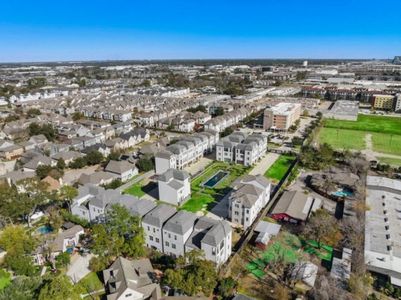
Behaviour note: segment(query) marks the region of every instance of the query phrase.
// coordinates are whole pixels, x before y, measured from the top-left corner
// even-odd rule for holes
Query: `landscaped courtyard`
[[[319,133],[318,139],[319,143],[327,143],[336,149],[344,149],[361,151],[367,149],[379,153],[397,155],[401,155],[401,118],[397,117],[380,116],[372,115],[362,115],[360,114],[357,121],[349,121],[329,119],[324,119],[324,124]]]
[[[133,196],[139,197],[139,198],[145,195],[145,191],[143,189],[143,184],[142,182],[138,182],[136,183],[135,183],[123,192],[125,194],[129,194]]]
[[[291,155],[288,155],[284,154],[279,157],[269,169],[265,172],[264,176],[275,183],[279,182],[284,176],[288,170],[290,166],[295,159],[295,157]]]
[[[239,177],[245,174],[250,169],[241,165],[235,165],[222,162],[215,162],[207,168],[204,172],[192,180],[191,185],[191,198],[180,208],[192,212],[202,211],[204,212],[208,211],[217,203],[229,192],[231,183]],[[203,185],[206,182],[219,172],[220,170],[229,173],[219,181],[212,187],[207,187]]]

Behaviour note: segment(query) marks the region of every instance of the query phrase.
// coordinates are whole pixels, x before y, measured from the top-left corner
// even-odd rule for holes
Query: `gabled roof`
[[[162,204],[160,205],[159,205],[147,214],[144,217],[142,222],[153,226],[159,227],[161,228],[166,221],[170,218],[176,213],[176,209],[173,207],[168,205]]]
[[[184,181],[190,177],[189,173],[183,170],[178,170],[170,168],[171,169],[169,169],[158,177],[158,179],[159,181],[168,182],[172,180]]]
[[[120,161],[110,160],[105,169],[105,171],[112,172],[112,173],[121,174],[136,168],[135,165],[130,163],[126,161]]]
[[[194,223],[197,218],[196,214],[182,210],[181,210],[166,222],[163,228],[163,230],[164,230],[182,235],[183,234],[187,232],[190,228],[193,228],[194,224]]]

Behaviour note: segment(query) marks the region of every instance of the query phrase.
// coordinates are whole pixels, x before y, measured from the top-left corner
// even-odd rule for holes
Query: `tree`
[[[33,275],[35,271],[33,264],[32,259],[30,255],[35,248],[37,241],[32,237],[28,235],[24,227],[20,225],[11,225],[4,228],[0,235],[0,247],[6,251],[7,253],[4,261],[6,265],[18,275]]]
[[[322,243],[324,243],[335,247],[342,238],[341,232],[340,232],[337,220],[332,216],[324,209],[319,209],[312,213],[312,215],[309,220],[305,225],[302,233],[306,240],[315,240],[318,244],[319,249]]]
[[[104,157],[103,156],[100,152],[96,150],[91,150],[85,157],[86,163],[89,165],[94,165],[99,164],[103,161]]]
[[[231,298],[234,294],[235,289],[237,285],[237,283],[232,277],[228,277],[221,280],[220,281],[217,289],[219,294],[220,295],[224,298]]]
[[[50,300],[48,299],[57,300],[80,300],[81,298],[71,282],[71,280],[65,275],[59,275],[48,280],[40,291],[38,300]]]
[[[51,124],[46,124],[40,125],[36,123],[31,123],[28,128],[29,130],[29,135],[32,136],[42,134],[50,141],[54,141],[57,135],[57,132]]]
[[[49,173],[52,168],[51,166],[47,165],[39,165],[36,170],[36,175],[41,179],[45,178]]]
[[[99,272],[107,268],[108,264],[108,260],[106,257],[102,256],[95,256],[91,258],[89,262],[89,269],[94,272]]]
[[[166,283],[174,288],[182,290],[187,295],[192,296],[202,292],[205,296],[209,296],[217,285],[217,275],[215,265],[210,261],[204,259],[202,252],[196,251],[192,251],[185,254],[185,257],[181,257],[176,260],[176,267],[173,269],[166,269],[164,279]]]
[[[57,233],[61,227],[64,221],[62,216],[60,215],[59,210],[54,207],[51,207],[49,211],[48,223],[55,232]]]
[[[224,109],[221,107],[217,107],[214,112],[214,116],[219,116],[224,115]]]
[[[82,157],[79,157],[77,158],[69,164],[69,167],[73,169],[79,169],[85,167],[87,165],[87,161],[86,159]]]
[[[84,117],[83,113],[79,112],[74,112],[72,115],[72,117],[73,121],[77,121],[83,119]]]
[[[225,137],[233,133],[234,131],[234,129],[230,127],[228,127],[224,129],[220,134],[221,137]]]
[[[71,258],[69,253],[67,252],[61,252],[56,258],[56,265],[59,267],[65,267],[69,265],[70,264],[70,260]]]
[[[0,290],[0,300],[7,300],[11,299],[18,300],[28,300],[37,299],[39,294],[40,287],[42,283],[42,278],[38,276],[33,276],[29,277],[23,276],[18,276],[13,279],[10,285],[9,285],[2,290]]]
[[[60,158],[57,162],[57,163],[56,167],[60,170],[64,170],[66,168],[66,164],[64,159],[62,158]]]
[[[75,188],[71,186],[67,185],[63,185],[60,189],[58,195],[58,199],[67,204],[68,208],[70,208],[72,201],[72,200],[78,196],[78,190]]]
[[[35,108],[32,108],[27,111],[27,115],[29,118],[33,118],[39,115],[41,115],[41,111],[40,110]]]
[[[50,194],[47,191],[48,184],[35,178],[29,178],[17,182],[20,192],[14,187],[0,186],[0,215],[4,217],[9,218],[12,220],[17,220],[21,219],[27,222],[29,227],[31,226],[30,219],[31,217],[38,207],[48,202]]]
[[[137,161],[137,165],[138,169],[142,172],[146,172],[154,169],[154,166],[153,159],[147,156],[144,156]]]

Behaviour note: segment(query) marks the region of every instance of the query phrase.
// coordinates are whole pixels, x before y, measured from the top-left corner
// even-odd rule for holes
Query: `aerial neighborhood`
[[[295,299],[400,299],[401,293],[401,64],[396,60],[329,60],[169,61],[61,63],[0,65],[0,299],[206,300]]]

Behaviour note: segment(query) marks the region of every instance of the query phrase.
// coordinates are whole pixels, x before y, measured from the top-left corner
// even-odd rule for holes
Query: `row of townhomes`
[[[177,256],[182,256],[187,252],[196,249],[205,251],[205,257],[219,265],[225,262],[231,254],[231,238],[232,232],[231,227],[227,221],[222,220],[218,221],[205,217],[199,217],[195,214],[184,211],[178,211],[172,206],[164,204],[156,205],[152,200],[138,199],[129,195],[122,195],[118,190],[106,190],[103,188],[88,184],[79,188],[79,194],[73,201],[71,207],[72,214],[89,221],[94,222],[98,222],[104,220],[105,212],[114,204],[119,204],[125,206],[132,214],[141,218],[146,238],[146,245],[150,248],[156,249],[167,254]],[[173,176],[175,172],[182,172],[175,170],[168,170]]]
[[[166,147],[164,151],[161,151],[155,155],[156,174],[161,174],[171,168],[176,169],[181,169],[199,160],[203,155],[212,151],[218,141],[219,137],[218,132],[208,131],[197,133],[188,136],[180,137],[178,141]]]
[[[246,108],[242,108],[238,109],[212,119],[208,121],[204,124],[204,128],[207,130],[213,130],[218,132],[222,132],[225,129],[229,127],[233,126],[237,124],[242,120],[246,118],[251,112]]]
[[[267,136],[260,134],[254,134],[248,135],[242,132],[235,132],[220,140],[216,145],[216,160],[221,161],[229,162],[233,162],[238,164],[242,164],[246,166],[251,166],[264,156],[267,150]]]
[[[199,218],[198,216],[190,212],[184,211],[177,211],[174,207],[162,204],[154,209],[144,217],[142,223],[146,236],[146,243],[148,247],[152,248],[164,253],[175,256],[179,256],[187,252],[194,250],[201,250],[205,253],[205,258],[214,262],[218,266],[226,262],[231,254],[232,229],[229,223],[223,220],[217,220],[204,216]]]

